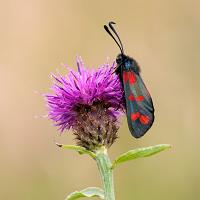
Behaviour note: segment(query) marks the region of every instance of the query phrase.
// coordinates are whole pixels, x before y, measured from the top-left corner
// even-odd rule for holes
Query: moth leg
[[[120,102],[115,110],[116,111],[118,111],[121,107],[121,105],[124,104]],[[123,98],[125,102],[125,97],[123,93]],[[124,109],[121,110],[123,111]],[[123,105],[122,107],[123,108]]]
[[[120,109],[121,105],[121,103],[119,103],[117,108],[114,110],[117,111]]]

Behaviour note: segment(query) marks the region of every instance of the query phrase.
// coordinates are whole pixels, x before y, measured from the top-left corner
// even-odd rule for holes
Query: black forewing
[[[136,82],[134,84],[130,84],[130,82],[126,80],[123,80],[123,85],[125,94],[126,106],[127,117],[128,125],[132,135],[136,138],[142,137],[149,129],[152,125],[154,120],[154,109],[152,100],[150,95],[142,79],[139,74],[136,73],[132,70],[130,70],[127,76],[130,76],[132,72],[136,78]],[[149,120],[147,124],[141,123],[140,118],[142,116],[146,116]],[[131,115],[135,113],[139,113],[140,117],[137,118],[139,119],[133,120],[131,119]],[[145,100],[140,101],[136,101],[137,96],[143,96]],[[135,100],[132,101],[128,99],[130,95],[134,95]],[[122,67],[122,73],[127,73],[127,71],[124,71]],[[129,81],[129,77],[128,77],[128,78]]]

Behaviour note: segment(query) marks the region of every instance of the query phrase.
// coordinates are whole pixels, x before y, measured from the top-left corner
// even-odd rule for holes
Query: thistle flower
[[[65,76],[52,74],[54,81],[52,88],[54,94],[46,94],[46,99],[48,107],[49,117],[59,129],[62,132],[71,129],[76,137],[77,144],[93,151],[103,146],[110,147],[116,139],[119,126],[119,117],[124,108],[123,93],[122,87],[118,76],[114,73],[115,63],[111,66],[108,64],[103,65],[96,70],[90,71],[84,67],[84,65],[80,58],[77,59],[78,72],[74,72],[73,70],[69,70],[69,74]]]

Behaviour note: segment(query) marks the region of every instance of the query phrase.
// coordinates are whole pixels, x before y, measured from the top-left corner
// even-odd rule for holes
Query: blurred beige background
[[[200,199],[200,158],[199,154],[200,146],[199,116],[200,88],[200,63],[199,59],[200,47],[200,2],[196,0],[173,0],[165,1],[153,0],[149,1],[141,0],[110,1],[68,0],[53,1],[49,0],[24,0],[10,1],[1,1],[0,12],[0,75],[0,89],[1,93],[0,108],[0,199],[31,200],[39,199],[62,200],[70,192],[90,186],[97,186],[101,184],[95,162],[86,156],[80,156],[73,152],[63,151],[57,148],[53,143],[54,137],[57,141],[69,144],[74,143],[73,138],[68,132],[60,137],[50,121],[39,116],[46,113],[45,103],[40,93],[48,92],[51,84],[49,74],[57,69],[62,72],[67,72],[60,64],[64,62],[75,69],[75,59],[77,54],[81,55],[87,66],[96,67],[106,61],[107,56],[114,60],[119,50],[113,41],[106,33],[103,28],[104,24],[111,20],[115,21],[126,51],[130,55],[137,59],[142,68],[142,76],[152,95],[156,111],[156,119],[152,128],[146,136],[138,140],[132,138],[127,128],[126,117],[122,118],[122,125],[119,131],[119,139],[109,151],[113,160],[118,154],[135,147],[139,147],[162,143],[169,143],[173,145],[172,149],[150,158],[137,160],[120,166],[115,170],[115,185],[117,200],[158,200],[177,200]]]

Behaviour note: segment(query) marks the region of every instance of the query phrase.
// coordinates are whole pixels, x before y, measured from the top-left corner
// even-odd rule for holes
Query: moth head
[[[116,59],[116,61],[117,65],[121,65],[125,59],[126,58],[124,54],[119,54]]]
[[[140,68],[137,62],[132,58],[123,54],[119,54],[116,59],[116,62],[118,66],[122,66],[124,67],[126,71],[132,70],[136,73],[139,74],[140,72]]]
[[[119,65],[124,64],[122,65],[127,65],[128,68],[128,65],[130,65],[134,64],[134,60],[130,57],[123,54],[119,54],[116,59],[117,64]]]

